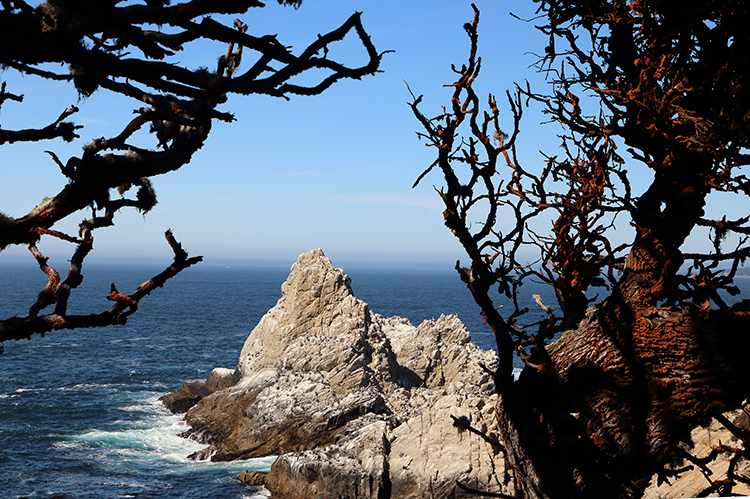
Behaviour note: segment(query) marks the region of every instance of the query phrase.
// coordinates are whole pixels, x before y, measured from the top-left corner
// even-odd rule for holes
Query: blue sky
[[[442,224],[440,201],[432,187],[442,179],[434,173],[413,190],[410,185],[434,158],[434,152],[417,139],[418,124],[406,103],[410,100],[404,79],[416,94],[424,94],[423,113],[434,116],[452,93],[441,85],[454,81],[450,65],[465,62],[469,46],[462,25],[472,19],[471,3],[452,0],[368,1],[306,0],[297,11],[270,1],[265,9],[254,9],[241,17],[254,35],[278,33],[279,40],[299,52],[320,33],[336,28],[356,10],[362,11],[364,24],[379,51],[394,50],[383,57],[382,73],[356,81],[343,81],[316,97],[292,97],[291,101],[262,96],[232,96],[222,110],[235,113],[237,120],[233,124],[216,123],[205,147],[181,170],[153,179],[160,204],[145,217],[129,209],[118,213],[115,227],[95,231],[95,250],[87,259],[171,259],[171,253],[162,236],[169,227],[192,255],[203,254],[207,262],[222,263],[233,261],[290,263],[302,252],[319,247],[338,265],[450,267],[463,255],[457,242]],[[12,145],[0,148],[0,211],[16,217],[24,215],[45,197],[55,195],[66,181],[43,150],[54,150],[64,161],[94,137],[118,135],[139,103],[101,91],[81,103],[72,87],[6,71],[0,77],[8,83],[8,91],[25,94],[25,103],[5,102],[0,115],[3,128],[43,127],[73,103],[82,109],[73,119],[83,125],[78,142]],[[504,103],[504,92],[528,78],[534,90],[544,91],[545,80],[531,68],[546,40],[532,25],[511,17],[509,11],[526,18],[534,17],[532,2],[477,0],[480,16],[480,53],[484,64],[477,87],[481,96],[491,91]],[[544,117],[533,107],[527,110],[519,143],[520,158],[529,168],[542,163],[538,150],[555,151],[555,125],[539,126]],[[200,45],[179,54],[178,60],[189,67],[212,66],[225,47]],[[73,246],[46,237],[39,246],[42,252],[62,262],[73,253]],[[350,62],[363,61],[365,53],[347,40],[330,52]],[[26,248],[10,248],[0,254],[0,259],[29,258]],[[83,214],[74,216],[56,228],[73,233]],[[510,114],[505,111],[506,127],[510,128]]]

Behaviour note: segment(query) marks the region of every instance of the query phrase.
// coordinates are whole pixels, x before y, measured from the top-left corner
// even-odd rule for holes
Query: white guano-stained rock
[[[513,494],[513,487],[505,473],[503,454],[484,440],[466,430],[460,431],[453,425],[451,416],[467,418],[473,427],[488,433],[490,437],[497,438],[494,417],[494,405],[497,400],[496,394],[485,398],[472,397],[467,399],[465,394],[456,393],[440,397],[425,411],[409,419],[391,432],[389,462],[393,497],[404,499],[426,498],[425,491],[432,490],[433,497],[463,497],[457,482],[475,490]]]
[[[353,295],[348,275],[335,268],[319,249],[300,255],[282,289],[282,297],[247,337],[236,370],[214,370],[208,381],[218,388],[186,413],[190,437],[209,445],[193,457],[220,460],[279,455],[267,477],[267,486],[277,497],[289,499],[327,498],[380,499],[389,497],[430,498],[465,497],[456,482],[488,492],[506,491],[508,479],[501,450],[471,432],[454,427],[451,415],[467,417],[472,426],[494,438],[492,379],[479,365],[495,366],[495,354],[474,346],[462,322],[456,316],[442,316],[415,327],[405,318],[381,318]]]

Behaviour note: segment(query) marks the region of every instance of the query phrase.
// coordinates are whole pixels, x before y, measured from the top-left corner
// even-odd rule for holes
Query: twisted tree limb
[[[32,7],[24,1],[0,1],[0,65],[28,75],[74,85],[81,98],[100,90],[116,92],[142,104],[116,137],[96,139],[84,146],[82,156],[62,160],[52,151],[47,151],[68,182],[58,193],[44,200],[24,215],[16,218],[0,214],[0,250],[13,245],[27,245],[49,279],[25,318],[14,317],[0,322],[0,341],[23,338],[53,330],[124,323],[137,308],[139,299],[180,271],[200,261],[200,257],[189,258],[168,231],[167,237],[175,252],[175,260],[165,272],[145,283],[131,295],[122,294],[113,287],[109,298],[116,302],[104,312],[88,316],[66,316],[68,296],[81,283],[83,262],[92,249],[95,229],[113,226],[116,213],[123,208],[134,208],[145,214],[158,203],[151,178],[184,167],[207,140],[214,120],[232,122],[235,116],[218,108],[233,94],[261,94],[289,99],[289,95],[317,95],[341,79],[356,79],[377,73],[383,53],[378,53],[362,24],[360,13],[353,14],[336,29],[319,36],[297,55],[277,40],[275,35],[255,36],[247,33],[247,25],[236,19],[233,26],[225,26],[208,16],[212,14],[242,14],[265,5],[257,0],[194,0],[178,2],[144,0],[140,2],[93,2],[74,0],[55,0]],[[0,145],[58,139],[75,140],[80,126],[66,120],[79,110],[73,105],[49,125],[36,129],[15,130],[0,128]],[[195,40],[211,41],[225,47],[214,68],[187,69],[173,58]],[[76,244],[67,278],[61,281],[55,270],[48,267],[39,247],[42,236],[50,236]],[[368,58],[363,65],[351,65],[328,58],[329,47],[348,36],[357,38]],[[86,208],[92,212],[80,225],[77,236],[68,235],[54,228],[57,223]],[[310,87],[294,83],[294,77],[319,68],[329,73]],[[0,105],[23,103],[23,96],[7,91],[5,82],[0,89]],[[130,141],[136,132],[147,130],[155,141],[152,147],[137,146]],[[278,0],[283,4],[298,7],[301,0]],[[55,303],[52,314],[40,315],[43,309]],[[60,65],[67,68],[67,73],[53,68]],[[125,197],[134,188],[135,196]]]
[[[113,284],[110,294],[105,297],[109,300],[114,301],[113,305],[100,313],[88,315],[68,315],[64,312],[56,309],[54,313],[39,316],[30,313],[28,317],[14,317],[0,322],[0,342],[11,340],[29,339],[33,334],[43,334],[54,330],[99,327],[126,324],[128,316],[136,311],[139,301],[156,289],[161,287],[171,278],[175,276],[181,271],[201,261],[203,256],[191,257],[183,250],[169,230],[165,235],[175,254],[173,262],[163,271],[142,284],[130,295],[125,295],[119,292]],[[50,277],[50,283],[45,289],[52,289],[51,284],[55,283],[59,287],[59,278]],[[66,280],[79,278],[72,271]],[[56,276],[57,272],[47,267],[47,271]]]

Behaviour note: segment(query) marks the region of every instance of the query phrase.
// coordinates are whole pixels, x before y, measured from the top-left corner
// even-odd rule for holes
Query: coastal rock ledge
[[[494,367],[496,355],[473,344],[462,322],[455,316],[442,316],[415,327],[405,318],[379,316],[353,295],[348,276],[330,263],[319,248],[299,256],[282,288],[282,297],[251,332],[243,347],[237,368],[232,372],[224,368],[209,376],[210,387],[184,417],[191,429],[185,435],[208,446],[191,457],[219,461],[278,455],[264,481],[273,497],[287,499],[333,498],[367,499],[472,497],[462,487],[493,493],[513,494],[511,472],[505,469],[503,452],[477,435],[453,425],[458,419],[496,440],[495,402],[492,379],[479,365]]]

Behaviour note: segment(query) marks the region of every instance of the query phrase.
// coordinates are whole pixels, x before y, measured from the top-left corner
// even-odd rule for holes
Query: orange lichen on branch
[[[39,293],[36,301],[31,307],[29,311],[29,316],[35,316],[43,309],[49,305],[56,302],[58,298],[58,291],[60,287],[60,280],[59,273],[53,268],[47,265],[48,259],[42,255],[35,245],[30,245],[29,249],[37,261],[40,268],[48,277],[48,281],[44,288]]]
[[[466,251],[470,265],[455,267],[496,337],[499,359],[495,386],[503,399],[498,407],[507,417],[500,423],[521,490],[527,497],[639,497],[652,476],[674,462],[692,427],[709,417],[709,412],[738,403],[747,393],[750,371],[743,355],[750,347],[742,332],[750,330],[750,319],[738,308],[729,306],[720,293],[740,294],[731,281],[750,254],[750,217],[716,220],[704,217],[710,192],[750,196],[749,183],[739,168],[750,164],[750,123],[746,118],[750,102],[750,74],[742,61],[748,49],[738,33],[750,18],[746,1],[713,2],[685,12],[684,6],[638,0],[625,2],[542,0],[539,8],[548,21],[541,29],[551,40],[537,66],[554,84],[550,94],[533,94],[528,86],[508,96],[514,127],[510,138],[501,130],[498,106],[491,94],[484,112],[473,89],[482,61],[477,56],[477,20],[464,26],[470,40],[469,61],[452,67],[457,74],[447,112],[428,120],[419,110],[421,95],[409,105],[424,129],[417,135],[438,149],[438,158],[418,177],[415,186],[437,165],[445,180],[438,190],[445,206],[444,223]],[[519,163],[515,143],[524,102],[535,100],[562,130],[559,152],[546,155],[542,167],[527,170]],[[519,287],[530,277],[552,285],[561,312],[522,327]],[[617,142],[649,172],[652,183],[635,196]],[[684,252],[684,243],[702,228],[713,248],[705,254]],[[582,429],[569,440],[553,431],[573,413]],[[516,382],[501,374],[509,369],[513,353],[527,366]],[[489,292],[497,290],[511,304],[500,316]],[[530,248],[538,250],[538,263],[527,268],[517,264]],[[621,242],[615,228],[632,225],[634,237]],[[541,232],[543,218],[552,219],[549,233]],[[726,253],[721,244],[728,239],[738,246]],[[729,490],[729,482],[718,482],[718,490]]]
[[[41,227],[35,227],[32,231],[40,235],[50,235],[65,241],[74,243],[78,244],[82,242],[82,240],[59,231]]]
[[[201,261],[201,256],[188,258],[187,252],[181,249],[181,244],[172,237],[170,243],[173,249],[177,249],[174,262],[162,272],[142,284],[130,295],[119,292],[113,283],[107,299],[115,302],[110,308],[97,314],[85,315],[68,315],[56,313],[39,316],[32,314],[24,318],[14,317],[0,322],[0,341],[27,339],[33,334],[43,334],[52,330],[71,329],[86,327],[100,327],[117,324],[125,324],[129,315],[133,314],[137,309],[139,301],[155,289],[164,285],[167,280],[173,277],[183,270]],[[36,249],[36,253],[46,264],[46,260]]]
[[[109,295],[106,296],[107,300],[114,301],[123,304],[132,309],[137,309],[138,301],[129,296],[125,295],[118,291],[113,283],[111,286],[111,291]]]

